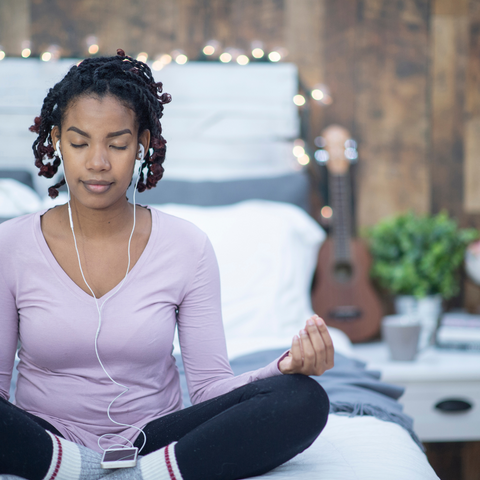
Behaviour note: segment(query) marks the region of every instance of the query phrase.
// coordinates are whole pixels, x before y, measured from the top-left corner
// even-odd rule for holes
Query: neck
[[[131,231],[133,223],[133,205],[128,202],[126,198],[107,209],[92,209],[84,206],[72,198],[70,202],[72,217],[75,233],[80,233],[83,238],[87,238],[91,240],[99,240],[103,238],[120,235]],[[66,213],[68,216],[68,205],[66,205]]]

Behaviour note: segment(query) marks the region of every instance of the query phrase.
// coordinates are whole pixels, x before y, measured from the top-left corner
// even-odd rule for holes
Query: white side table
[[[355,357],[367,362],[367,369],[382,371],[382,381],[406,387],[405,393],[399,400],[404,406],[404,411],[414,419],[414,428],[421,440],[426,442],[461,441],[480,441],[480,352],[472,353],[465,351],[439,349],[430,347],[419,354],[413,362],[390,361],[387,345],[382,342],[366,343],[353,345]]]

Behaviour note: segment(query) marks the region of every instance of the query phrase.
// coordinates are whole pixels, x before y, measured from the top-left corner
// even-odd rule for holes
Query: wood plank
[[[434,214],[443,209],[447,210],[450,214],[460,219],[463,213],[464,178],[463,174],[464,152],[464,111],[468,41],[468,15],[434,15],[431,22],[432,64],[431,91],[431,140],[432,144],[430,176],[431,182],[431,209]]]
[[[429,194],[427,151],[427,126],[426,68],[428,57],[428,1],[406,1],[401,3],[375,0],[365,0],[358,12],[356,66],[355,70],[356,82],[355,130],[359,145],[359,160],[357,181],[358,197],[358,223],[360,227],[371,225],[386,216],[410,209],[421,213],[429,211]]]
[[[30,0],[2,0],[0,3],[0,43],[7,55],[11,55],[20,56],[22,49],[22,42],[30,39]]]
[[[467,214],[470,214],[469,223],[480,227],[480,170],[479,166],[480,138],[480,0],[470,1],[469,23],[469,44],[466,80],[465,105],[465,134],[464,143],[465,147],[464,170],[464,209]]]

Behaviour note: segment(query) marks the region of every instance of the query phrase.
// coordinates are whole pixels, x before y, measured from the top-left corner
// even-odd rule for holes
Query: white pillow
[[[8,178],[0,179],[0,217],[13,217],[38,211],[42,205],[40,198],[34,190],[28,186],[16,180]]]
[[[325,231],[301,209],[290,204],[260,200],[250,200],[232,205],[217,207],[204,207],[170,204],[154,206],[162,211],[188,220],[195,224],[209,236],[217,256],[221,277],[223,317],[230,357],[261,349],[289,346],[292,338],[304,325],[307,318],[313,314],[310,298],[310,287],[317,260],[318,250],[325,237]]]

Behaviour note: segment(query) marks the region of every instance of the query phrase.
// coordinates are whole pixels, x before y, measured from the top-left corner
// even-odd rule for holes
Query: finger
[[[318,326],[316,322],[317,317],[312,317],[307,320],[307,326],[306,328],[310,338],[315,354],[315,367],[321,366],[323,368],[325,364],[326,351],[326,347]]]
[[[297,373],[301,369],[303,365],[303,361],[302,359],[303,355],[302,351],[300,338],[296,334],[292,341],[292,346],[290,350],[291,363],[291,367],[292,373]]]
[[[334,364],[334,345],[327,327],[323,319],[317,317],[316,321],[318,329],[323,339],[325,347],[325,361],[327,368],[332,368]]]
[[[300,338],[303,350],[303,354],[304,356],[302,373],[309,375],[313,373],[315,368],[316,353],[306,329],[300,330]]]

